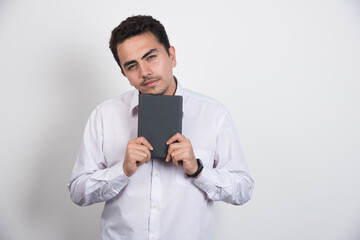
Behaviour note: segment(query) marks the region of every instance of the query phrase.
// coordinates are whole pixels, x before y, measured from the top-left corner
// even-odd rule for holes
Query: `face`
[[[122,72],[125,77],[129,80],[130,84],[136,88],[142,94],[150,94],[173,95],[176,89],[176,85],[173,73],[173,69],[176,65],[175,51],[174,47],[169,47],[170,57],[163,45],[159,43],[155,36],[152,33],[148,32],[130,38],[117,45],[117,51],[123,71]]]

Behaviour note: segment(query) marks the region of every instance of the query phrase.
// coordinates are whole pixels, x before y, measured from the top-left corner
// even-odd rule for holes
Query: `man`
[[[250,199],[254,183],[248,172],[248,168],[241,149],[234,125],[228,112],[220,103],[207,97],[183,88],[173,75],[173,69],[176,65],[175,47],[171,46],[164,28],[161,23],[150,16],[134,16],[128,18],[112,31],[110,42],[110,48],[123,74],[136,90],[125,93],[98,106],[91,115],[86,127],[83,140],[68,187],[71,193],[71,199],[77,204],[83,206],[106,201],[101,220],[101,239],[121,239],[208,240],[214,238],[213,222],[213,201],[222,201],[236,205],[245,203]],[[152,144],[143,137],[137,137],[138,103],[139,94],[181,95],[183,99],[183,134],[177,133],[168,140],[168,153],[165,159],[151,159]]]

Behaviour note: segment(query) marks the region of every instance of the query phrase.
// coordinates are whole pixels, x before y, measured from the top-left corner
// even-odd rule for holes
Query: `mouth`
[[[158,83],[159,79],[153,79],[145,81],[144,86],[148,87],[152,87],[156,85]]]

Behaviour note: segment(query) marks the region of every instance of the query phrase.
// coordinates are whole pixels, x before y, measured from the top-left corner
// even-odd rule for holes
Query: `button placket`
[[[149,237],[150,240],[157,239],[157,236],[159,236],[160,230],[160,213],[161,193],[161,189],[160,170],[160,166],[159,159],[152,159],[152,164],[151,187],[150,205],[149,234],[150,232]]]

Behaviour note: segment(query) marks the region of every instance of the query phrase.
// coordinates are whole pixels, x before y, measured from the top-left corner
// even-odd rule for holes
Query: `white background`
[[[100,216],[103,204],[81,208],[71,202],[66,185],[71,173],[87,119],[94,108],[104,100],[114,97],[131,88],[121,73],[108,48],[110,31],[128,16],[136,14],[151,14],[165,25],[172,45],[176,47],[178,64],[174,71],[183,86],[210,96],[224,103],[231,112],[239,132],[252,175],[256,183],[252,201],[240,207],[219,203],[215,204],[216,240],[261,240],[265,239],[288,240],[318,239],[337,240],[360,240],[360,2],[355,0],[241,1],[180,1],[158,0],[147,1],[23,0],[0,0],[0,146],[1,151],[0,184],[0,239],[54,240],[83,239],[98,239]]]

